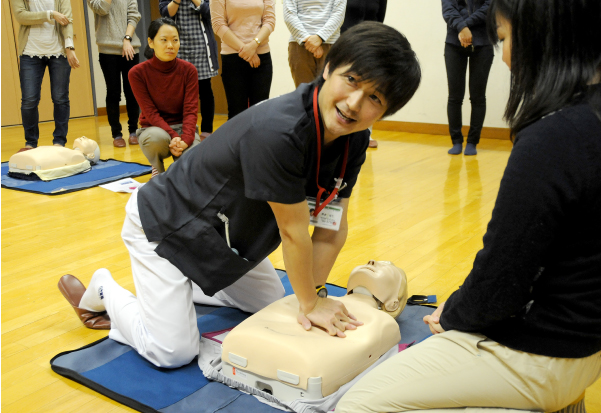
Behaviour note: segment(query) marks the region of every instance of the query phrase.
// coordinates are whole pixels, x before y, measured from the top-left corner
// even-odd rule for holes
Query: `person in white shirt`
[[[344,20],[347,0],[284,0],[283,4],[284,10],[284,20],[291,33],[289,44],[289,65],[296,88],[302,83],[311,83],[323,69],[325,59],[331,47],[340,36],[340,28]]]
[[[69,0],[12,0],[12,7],[16,20],[20,25],[18,39],[20,62],[20,83],[22,94],[21,112],[26,144],[19,152],[37,147],[39,138],[39,115],[38,108],[41,92],[41,86],[46,67],[48,67],[50,77],[51,95],[54,106],[55,129],[53,135],[53,144],[64,147],[67,141],[68,123],[70,114],[69,85],[71,68],[78,68],[80,65],[75,53],[73,38],[72,12]]]

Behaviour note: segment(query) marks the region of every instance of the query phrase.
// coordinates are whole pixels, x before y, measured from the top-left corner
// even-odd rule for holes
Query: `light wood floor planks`
[[[77,275],[86,284],[96,269],[107,266],[119,283],[133,291],[129,257],[120,237],[127,195],[94,188],[88,190],[52,197],[2,189],[2,305],[2,412],[124,412],[132,410],[52,372],[49,365],[49,359],[60,352],[77,348],[104,337],[107,333],[84,328],[56,287],[59,277],[67,273]],[[345,287],[350,269],[371,259],[389,260],[405,270],[409,279],[410,294],[436,294],[441,302],[460,285],[470,270],[492,211],[502,174],[511,149],[510,141],[482,140],[476,157],[449,156],[446,152],[450,146],[449,137],[377,131],[373,134],[380,144],[379,149],[370,149],[350,203],[349,214],[350,234],[328,281]],[[76,137],[84,135],[100,143],[102,159],[110,158],[147,163],[139,147],[114,148],[106,117],[71,120],[68,139],[70,146]],[[1,160],[6,162],[24,143],[22,127],[2,128]],[[601,412],[601,385],[599,381],[587,391],[586,401],[588,413]],[[53,123],[41,124],[41,144],[50,146]],[[281,249],[269,256],[276,268],[284,268]],[[224,117],[217,117],[216,127],[224,122]],[[138,179],[143,182],[149,180],[146,176]]]

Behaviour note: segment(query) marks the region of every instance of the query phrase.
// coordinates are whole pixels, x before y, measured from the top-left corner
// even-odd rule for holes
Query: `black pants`
[[[139,63],[139,54],[135,54],[133,60],[128,60],[124,57],[120,55],[112,55],[99,53],[99,61],[105,80],[107,88],[106,103],[107,116],[113,138],[122,136],[122,127],[119,119],[120,115],[121,85],[123,81],[123,91],[125,95],[128,118],[128,126],[129,134],[135,133],[138,127],[139,110],[139,106],[131,89],[128,77],[129,70],[135,65]]]
[[[261,65],[257,68],[252,68],[250,64],[235,54],[222,55],[222,79],[226,95],[228,106],[228,119],[232,118],[250,106],[269,98],[270,89],[273,75],[273,69],[270,53],[259,54]]]
[[[213,92],[211,86],[211,77],[206,79],[199,79],[199,92],[201,120],[201,132],[213,133],[213,124],[215,108],[215,104]]]
[[[470,123],[470,127],[467,139],[468,143],[478,144],[486,112],[486,89],[488,78],[494,56],[493,45],[462,48],[463,47],[445,43],[445,60],[448,82],[449,95],[447,108],[450,134],[453,144],[463,143],[462,126],[462,104],[464,100],[466,71],[469,63],[469,92],[472,109]]]

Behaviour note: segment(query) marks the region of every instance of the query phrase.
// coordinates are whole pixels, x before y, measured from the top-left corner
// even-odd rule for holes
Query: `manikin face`
[[[512,31],[512,27],[510,22],[499,14],[497,14],[497,34],[500,41],[502,41],[502,59],[511,70],[511,48],[512,40],[511,35]]]
[[[374,82],[363,82],[359,76],[350,72],[350,65],[339,68],[329,74],[329,63],[325,68],[323,76],[325,81],[319,94],[318,100],[321,114],[325,128],[324,139],[326,143],[331,141],[341,136],[367,129],[383,116],[387,108],[383,95],[377,90]]]
[[[158,31],[154,39],[148,38],[148,46],[153,49],[156,57],[160,60],[166,62],[174,60],[176,58],[180,45],[178,32],[176,28],[165,23]]]
[[[385,280],[395,276],[399,271],[397,267],[389,261],[378,261],[370,260],[367,264],[355,267],[351,273],[351,274],[360,273],[364,273],[369,274],[373,277],[379,279]]]

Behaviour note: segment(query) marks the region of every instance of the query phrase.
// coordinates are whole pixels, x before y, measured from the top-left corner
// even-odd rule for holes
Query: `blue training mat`
[[[5,188],[34,193],[48,195],[59,195],[89,188],[126,178],[133,178],[151,173],[151,166],[132,162],[125,162],[112,159],[101,160],[95,165],[93,165],[90,171],[63,178],[50,181],[31,181],[9,177],[8,174],[9,167],[7,162],[1,163],[1,187]]]
[[[217,382],[211,382],[205,378],[195,359],[188,365],[175,369],[158,368],[147,361],[129,346],[118,343],[107,337],[79,349],[58,354],[50,362],[52,368],[56,373],[82,384],[106,396],[141,412],[182,413],[237,413],[241,412],[256,413],[275,413],[281,411],[260,402],[254,397]],[[229,328],[235,326],[251,315],[234,308],[195,305],[200,333],[210,332]],[[401,343],[419,342],[430,335],[429,329],[422,321],[422,317],[433,312],[435,307],[415,306],[407,306],[398,318],[402,338]],[[328,294],[332,296],[343,296],[347,289],[328,284]],[[285,272],[278,270],[287,295],[293,292]]]

